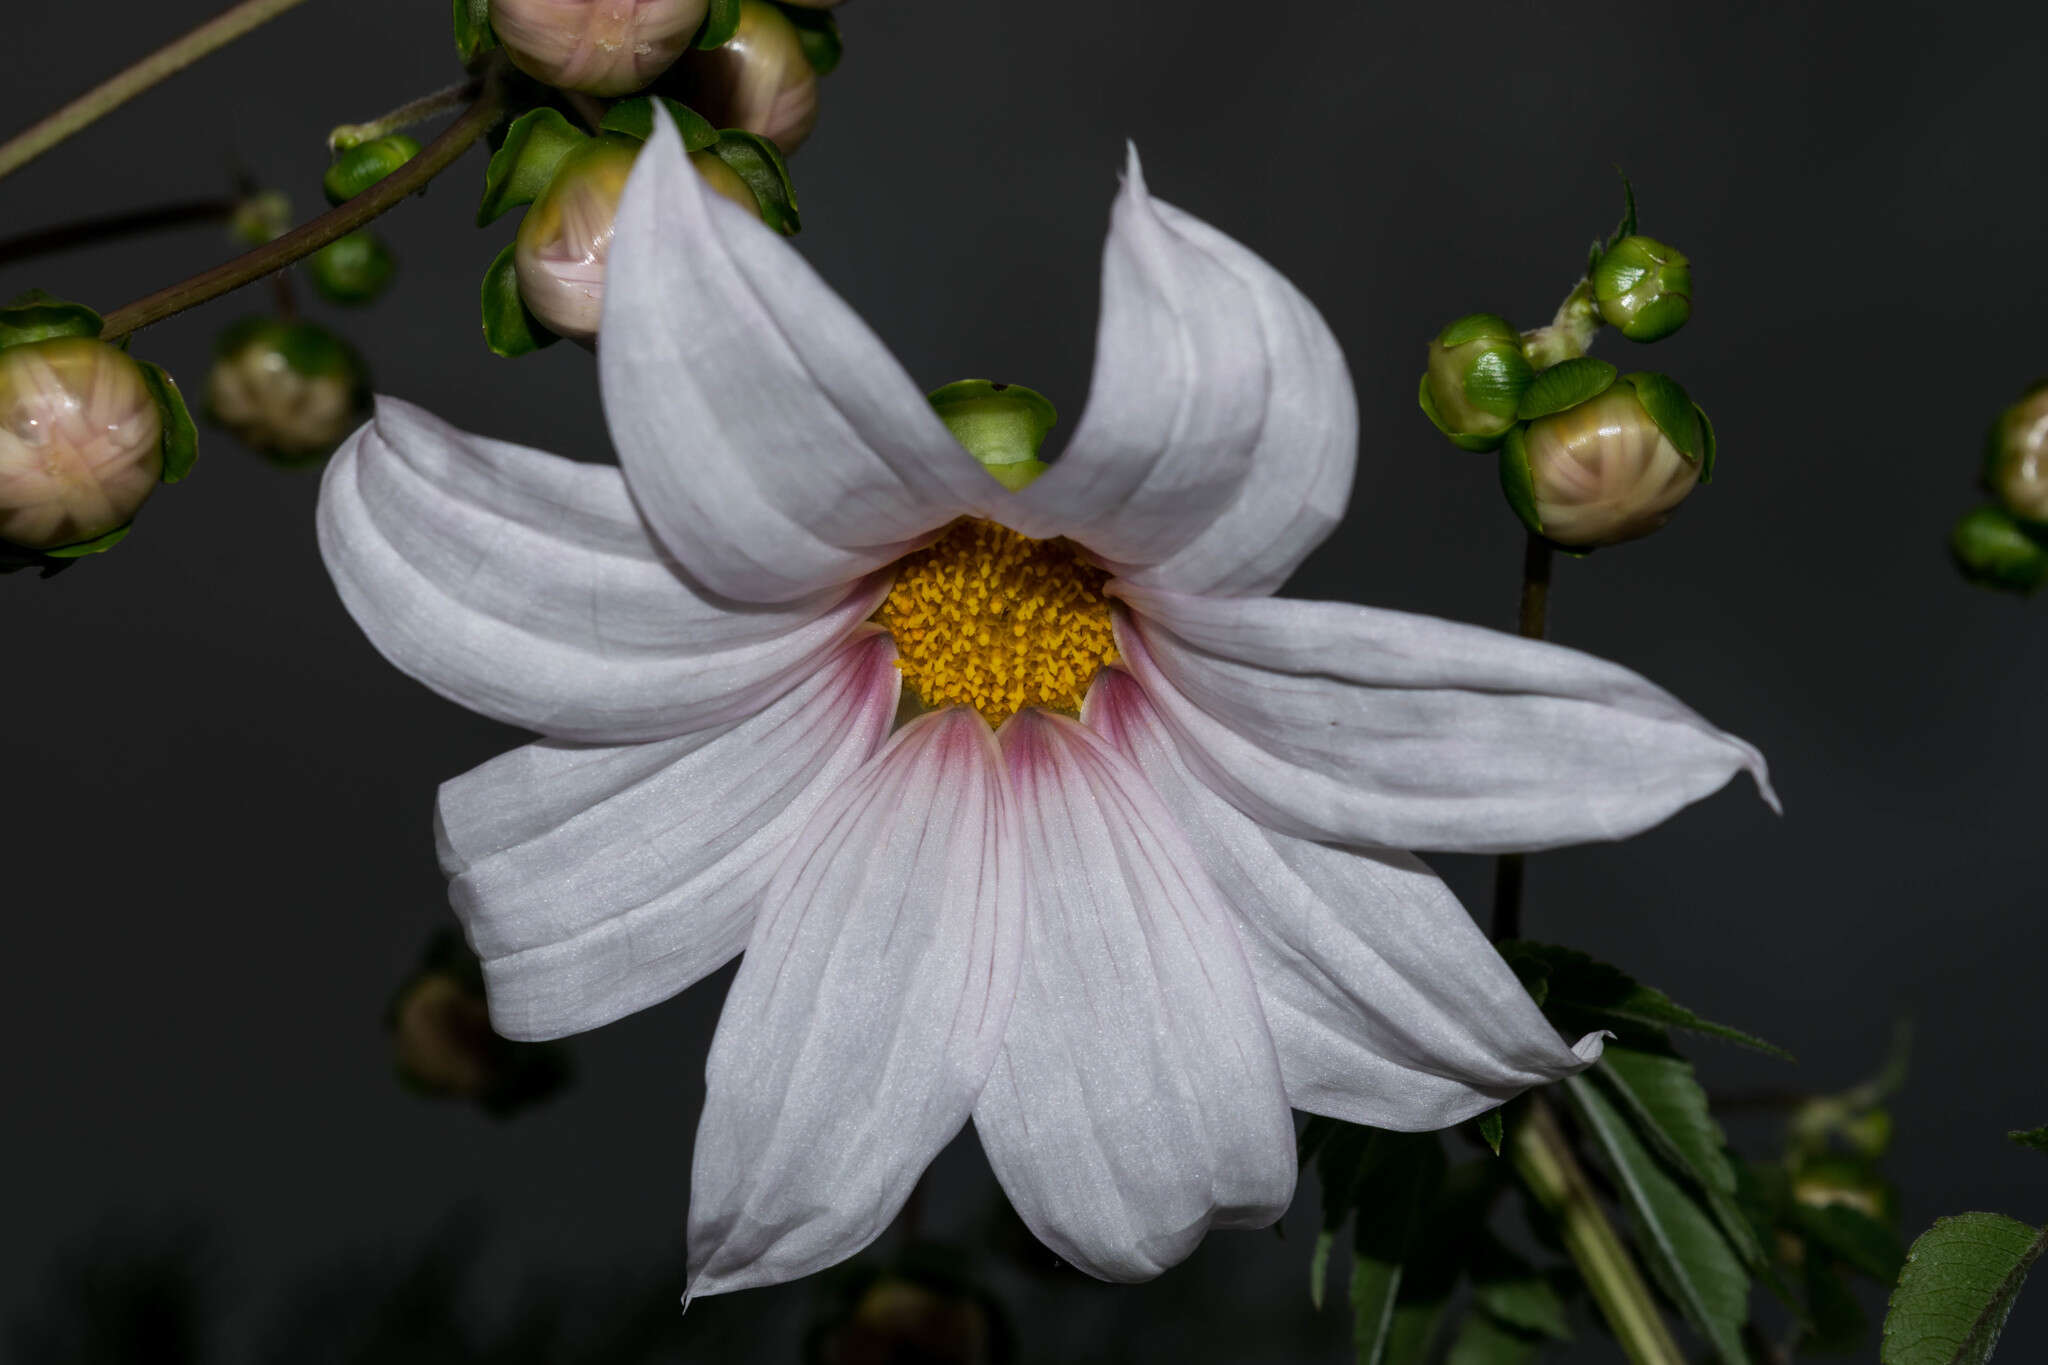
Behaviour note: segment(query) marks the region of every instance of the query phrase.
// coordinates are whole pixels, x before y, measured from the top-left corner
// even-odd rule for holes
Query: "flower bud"
[[[1000,484],[1013,491],[1021,490],[1049,467],[1038,455],[1045,438],[1057,421],[1056,409],[1041,393],[1023,386],[983,380],[963,380],[944,386],[927,396],[935,411],[958,442],[977,459]]]
[[[164,472],[163,417],[140,365],[117,348],[90,337],[64,336],[0,349],[0,540],[31,550],[50,550],[91,541],[125,526],[159,484]]]
[[[2017,519],[2039,528],[2048,528],[2048,380],[2029,390],[2020,401],[2005,410],[1993,425],[1987,441],[1984,475],[1985,483],[2004,509]]]
[[[394,258],[382,239],[365,229],[342,237],[315,253],[308,261],[308,270],[317,290],[331,302],[350,305],[371,302],[388,286],[396,270]]]
[[[925,1277],[886,1272],[873,1276],[839,1320],[816,1333],[808,1358],[817,1365],[883,1365],[887,1362],[923,1362],[927,1365],[995,1365],[1009,1356],[1004,1328],[982,1296],[966,1286],[947,1285]]]
[[[1535,376],[1522,351],[1520,334],[1503,318],[1488,314],[1474,314],[1451,323],[1428,345],[1428,363],[1419,394],[1419,403],[1434,424],[1464,450],[1492,450],[1515,422],[1518,401]]]
[[[1675,383],[1660,376],[1630,375],[1575,406],[1540,417],[1510,431],[1501,449],[1501,479],[1508,499],[1529,529],[1560,546],[1578,550],[1610,545],[1645,536],[1662,526],[1712,466],[1712,430]]]
[[[419,142],[403,133],[376,138],[340,152],[323,176],[323,190],[330,202],[338,205],[361,194],[405,164],[421,150]]]
[[[491,0],[491,26],[515,66],[546,85],[606,97],[620,96],[643,88],[674,64],[706,17],[709,0]]]
[[[607,136],[589,141],[564,156],[550,183],[523,217],[515,237],[513,261],[521,297],[535,317],[557,334],[582,341],[595,337],[601,317],[606,266],[618,204],[640,145],[625,137]],[[692,153],[691,164],[714,190],[758,214],[758,203],[742,178],[711,151]]]
[[[1689,319],[1692,287],[1688,258],[1667,244],[1643,235],[1628,235],[1602,253],[1591,269],[1590,278],[1600,316],[1634,342],[1653,342],[1673,334]]]
[[[554,1095],[569,1081],[569,1062],[563,1050],[551,1044],[516,1043],[498,1036],[490,1023],[480,967],[458,934],[448,930],[433,936],[415,973],[400,986],[386,1012],[385,1024],[392,1037],[395,1069],[402,1084],[425,1096],[473,1102],[501,1117]]]
[[[367,377],[362,361],[346,343],[314,324],[253,317],[231,327],[221,337],[208,381],[208,415],[248,446],[282,464],[297,465],[324,459],[359,423],[366,407]]]
[[[738,27],[731,40],[716,49],[691,52],[677,68],[684,79],[679,98],[719,128],[740,128],[768,138],[785,154],[793,153],[810,134],[818,118],[818,78],[796,26],[768,0],[742,0]]]
[[[2030,594],[2048,582],[2048,548],[2031,536],[2007,511],[1995,506],[1983,506],[1963,516],[1951,534],[1951,552],[1956,563],[1966,578],[1980,586]]]

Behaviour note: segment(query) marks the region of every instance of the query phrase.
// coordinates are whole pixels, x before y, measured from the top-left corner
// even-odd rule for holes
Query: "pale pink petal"
[[[672,736],[752,714],[809,673],[872,612],[888,588],[881,579],[770,608],[719,601],[694,584],[649,536],[615,468],[580,463],[460,432],[410,404],[383,397],[375,417],[337,450],[323,479],[318,516],[320,549],[343,602],[369,639],[394,665],[446,697],[484,715],[556,738],[607,743]]]
[[[546,741],[511,752],[442,786],[436,828],[454,906],[483,965],[493,1026],[508,1039],[544,1039],[594,1028],[674,995],[737,956],[751,933],[758,901],[788,844],[832,792],[880,748],[893,720],[900,682],[889,637],[869,627],[810,676],[753,718],[671,740],[619,747],[589,747]]]
[[[641,152],[618,211],[599,349],[600,378],[612,437],[641,510],[664,541],[699,580],[732,598],[755,602],[791,601],[848,582],[890,562],[931,532],[1003,491],[957,443],[886,348],[783,239],[745,211],[709,190],[690,167],[669,118],[657,117],[653,136]]]
[[[1510,969],[1444,884],[1411,854],[1323,845],[1264,828],[1192,775],[1161,718],[1129,673],[1111,668],[1097,675],[1083,718],[1138,765],[1186,833],[1202,866],[1234,909],[1293,1107],[1382,1128],[1419,1132],[1457,1124],[1529,1088],[1581,1070],[1601,1054],[1601,1034],[1590,1035],[1573,1048],[1557,1035]]]
[[[1021,981],[1001,1056],[975,1109],[975,1125],[998,1178],[1024,1221],[1051,1249],[1092,1275],[1121,1282],[1150,1278],[1188,1255],[1210,1227],[1258,1227],[1275,1221],[1291,1198],[1295,1174],[1293,1132],[1273,1047],[1228,910],[1180,831],[1141,774],[1100,737],[1067,719],[1027,710],[1005,725],[1001,740],[1015,787],[1031,893]]]
[[[1001,520],[1029,536],[1069,535],[1137,580],[1197,592],[1264,593],[1274,590],[1343,515],[1356,460],[1356,404],[1342,353],[1315,308],[1271,266],[1220,231],[1148,195],[1133,148],[1104,251],[1101,320],[1089,400],[1068,447],[1049,471],[996,510]]]
[[[1304,838],[1384,847],[1492,853],[1625,838],[1647,829],[1746,770],[1775,809],[1764,760],[1752,746],[1713,727],[1673,697],[1627,669],[1570,649],[1435,619],[1338,603],[1195,597],[1113,582],[1108,590],[1132,608],[1117,615],[1118,647],[1199,778],[1259,822]]]
[[[722,1015],[707,1066],[708,1093],[695,1153],[689,1227],[690,1295],[716,1293],[793,1279],[836,1263],[864,1247],[889,1225],[929,1160],[962,1128],[992,1064],[1015,993],[1024,912],[1015,812],[992,735],[974,711],[953,708],[914,720],[820,807],[781,859]]]

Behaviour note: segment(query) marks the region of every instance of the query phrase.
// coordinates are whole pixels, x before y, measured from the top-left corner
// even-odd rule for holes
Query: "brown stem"
[[[267,276],[374,220],[448,168],[498,120],[502,105],[495,80],[468,110],[413,158],[360,195],[272,241],[219,266],[131,303],[107,315],[102,339],[116,339]]]
[[[144,209],[88,218],[34,230],[0,240],[0,267],[37,256],[147,232],[231,220],[241,203],[235,198],[215,198],[172,203]]]
[[[1543,639],[1546,632],[1553,554],[1551,543],[1531,532],[1526,538],[1517,632],[1524,638]],[[1497,857],[1491,937],[1497,942],[1520,937],[1521,913],[1525,881],[1525,854],[1513,853]]]

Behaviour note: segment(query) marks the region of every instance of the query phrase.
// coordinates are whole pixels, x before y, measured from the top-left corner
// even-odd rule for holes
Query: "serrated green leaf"
[[[2048,1152],[2048,1126],[2029,1130],[2014,1130],[2008,1133],[2008,1138],[2014,1143],[2037,1151]]]
[[[1503,955],[1526,981],[1539,974],[1547,984],[1544,1010],[1566,1015],[1574,1028],[1609,1028],[1627,1039],[1641,1040],[1647,1028],[1652,1043],[1660,1041],[1661,1030],[1672,1028],[1698,1033],[1758,1050],[1787,1061],[1795,1060],[1789,1052],[1750,1034],[1705,1019],[1622,971],[1575,950],[1520,939],[1498,945]]]
[[[692,153],[712,147],[720,136],[711,123],[682,103],[664,96],[639,95],[620,101],[607,110],[600,124],[602,131],[617,133],[644,142],[652,135],[654,107],[657,99],[673,118],[687,151]]]
[[[757,200],[764,223],[785,235],[794,235],[802,229],[794,187],[781,153],[772,141],[759,135],[735,129],[725,129],[711,150],[741,177]]]
[[[1622,378],[1634,388],[1639,402],[1665,436],[1680,453],[1695,463],[1703,463],[1704,439],[1698,419],[1700,411],[1680,384],[1666,375],[1654,372],[1634,372]]]
[[[1466,1318],[1447,1355],[1444,1365],[1532,1365],[1539,1360],[1547,1344],[1542,1338],[1522,1332],[1478,1311]]]
[[[1911,1245],[1905,1267],[1892,1294],[1883,1327],[1881,1365],[1981,1365],[1990,1359],[2012,1304],[2030,1268],[2048,1245],[2048,1230],[2036,1229],[2000,1214],[1968,1213],[1940,1219]]]
[[[694,47],[703,50],[715,49],[730,41],[737,31],[741,15],[741,0],[710,0],[705,20],[696,37]]]
[[[1816,1207],[1795,1204],[1793,1214],[1796,1228],[1811,1244],[1825,1249],[1831,1257],[1885,1285],[1894,1282],[1904,1263],[1906,1250],[1896,1235],[1880,1221],[1859,1210],[1840,1203]]]
[[[1480,1115],[1476,1122],[1478,1131],[1495,1156],[1500,1156],[1504,1132],[1504,1122],[1501,1109],[1497,1108]]]
[[[1639,1236],[1637,1240],[1654,1278],[1726,1365],[1749,1365],[1740,1335],[1748,1314],[1749,1275],[1710,1214],[1655,1158],[1599,1086],[1582,1075],[1569,1078],[1566,1089],[1597,1148],[1603,1156]]]
[[[514,263],[514,246],[508,243],[493,261],[484,278],[481,291],[483,332],[487,345],[494,353],[507,358],[515,358],[553,344],[560,337],[540,323],[526,306],[520,293]]]
[[[777,6],[796,28],[805,58],[819,77],[827,76],[838,66],[843,54],[843,43],[836,21],[830,10],[785,4]]]
[[[1599,395],[1614,383],[1618,373],[1617,368],[1608,362],[1591,356],[1579,356],[1564,361],[1538,373],[1521,395],[1516,414],[1520,420],[1527,421],[1570,409]]]
[[[103,328],[103,320],[97,312],[81,304],[58,298],[42,290],[31,290],[17,296],[0,309],[0,349],[65,337],[98,338]]]
[[[504,140],[487,165],[485,187],[476,218],[477,226],[483,227],[514,207],[532,203],[546,189],[565,156],[588,141],[588,135],[573,126],[557,109],[541,106],[523,114],[508,127]]]
[[[466,68],[484,52],[496,46],[497,42],[489,21],[489,0],[453,0],[453,32],[459,59]]]
[[[167,484],[179,482],[189,473],[196,461],[197,453],[196,427],[178,387],[166,370],[150,362],[137,361],[146,383],[158,408],[161,421],[162,482]]]

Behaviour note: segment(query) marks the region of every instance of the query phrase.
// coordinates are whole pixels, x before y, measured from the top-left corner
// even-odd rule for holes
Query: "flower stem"
[[[1561,1238],[1627,1358],[1639,1365],[1686,1365],[1686,1358],[1669,1332],[1632,1257],[1607,1218],[1548,1105],[1540,1094],[1532,1095],[1518,1122],[1509,1124],[1507,1154],[1519,1175],[1554,1221]]]
[[[1550,325],[1522,333],[1522,348],[1526,357],[1537,370],[1547,369],[1565,360],[1585,355],[1596,337],[1601,323],[1596,311],[1590,282],[1583,277],[1560,304]]]
[[[490,80],[470,108],[412,159],[360,195],[264,245],[219,266],[129,304],[107,315],[102,337],[111,341],[239,288],[287,266],[372,221],[448,168],[496,122],[503,109],[495,80]]]
[[[165,79],[297,5],[305,0],[242,0],[213,19],[168,44],[49,115],[0,147],[0,177],[6,176]]]
[[[1542,639],[1546,631],[1553,551],[1549,542],[1532,533],[1526,538],[1517,632],[1524,638]],[[1491,936],[1498,942],[1519,937],[1525,873],[1524,854],[1514,853],[1497,857]]]
[[[231,220],[242,202],[232,197],[193,200],[77,220],[0,239],[0,267],[40,255],[147,232]]]
[[[330,151],[343,151],[412,126],[466,105],[481,92],[480,80],[467,80],[410,101],[376,119],[361,123],[336,126],[327,136]]]

